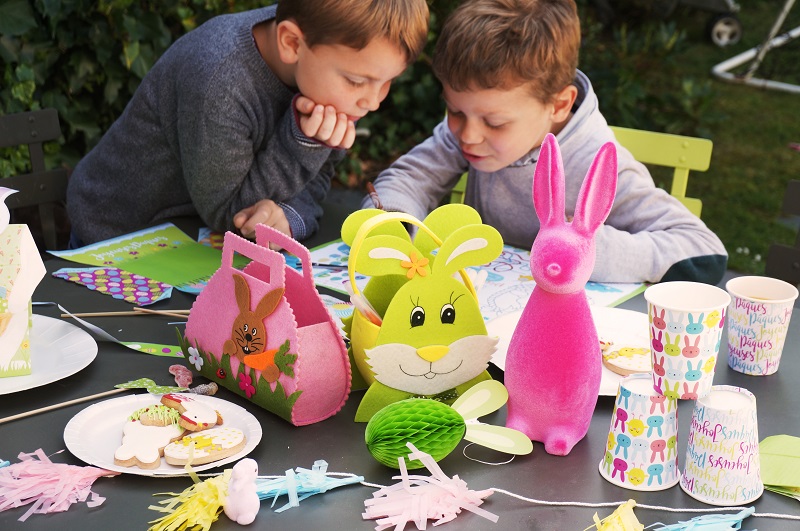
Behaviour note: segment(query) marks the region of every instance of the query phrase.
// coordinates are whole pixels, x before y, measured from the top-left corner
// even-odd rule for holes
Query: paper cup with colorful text
[[[679,482],[677,452],[677,405],[653,390],[652,380],[649,374],[634,374],[620,381],[604,456],[599,465],[600,474],[608,481],[618,486],[633,490],[644,491],[664,490],[673,486]]]
[[[696,401],[691,422],[684,468],[679,484],[687,494],[704,503],[723,506],[733,506],[751,503],[760,497],[764,489],[760,474],[759,445],[755,396],[746,389],[732,386],[713,386],[709,394]]]
[[[778,368],[795,300],[799,295],[796,287],[784,281],[768,277],[752,276],[744,276],[729,280],[725,286],[732,298],[728,313],[728,364],[734,370],[750,375],[767,375],[775,373]]]
[[[725,320],[725,312],[730,302],[730,295],[725,291],[712,285],[694,282],[665,282],[648,287],[644,295],[648,303],[650,344],[653,364],[652,378],[654,389],[673,402],[678,399],[695,399],[705,396],[711,388]]]

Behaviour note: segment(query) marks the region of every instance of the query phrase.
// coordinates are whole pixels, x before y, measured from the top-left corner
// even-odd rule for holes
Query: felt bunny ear
[[[464,204],[447,204],[434,209],[422,222],[441,240],[445,240],[458,229],[467,225],[482,225],[482,220],[476,209]],[[414,240],[414,245],[427,256],[439,246],[425,230],[418,230]]]
[[[579,193],[575,211],[573,225],[577,230],[586,234],[592,234],[604,223],[610,212],[615,197],[617,184],[617,156],[616,149],[613,143],[609,142],[602,146],[596,155],[589,170]]]
[[[347,217],[343,224],[341,232],[343,242],[351,246],[361,226],[368,220],[386,212],[376,209],[362,209],[354,212]],[[407,231],[400,221],[396,221],[383,224],[373,228],[370,234],[390,234],[411,241]]]
[[[429,260],[407,240],[396,236],[383,234],[368,237],[364,241],[357,254],[355,267],[357,272],[368,276],[375,277],[390,275],[402,275],[411,278],[418,272],[421,276],[427,276],[430,272]],[[407,275],[413,270],[412,276]]]
[[[496,229],[488,225],[469,225],[462,227],[451,234],[442,244],[435,258],[434,270],[438,276],[443,272],[448,276],[468,266],[476,266],[489,263],[500,255],[503,245],[502,237]]]
[[[548,133],[545,138],[540,148],[539,158],[536,165],[533,182],[533,202],[541,227],[556,225],[564,222],[565,210],[565,190],[563,165],[559,148],[554,135]]]

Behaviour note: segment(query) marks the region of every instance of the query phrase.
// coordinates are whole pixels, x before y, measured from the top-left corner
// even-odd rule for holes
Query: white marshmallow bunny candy
[[[507,427],[523,432],[532,440],[543,442],[547,453],[566,456],[587,432],[598,396],[601,374],[601,354],[598,337],[584,289],[593,269],[595,258],[594,234],[607,218],[615,197],[617,181],[617,158],[614,143],[605,143],[595,157],[579,192],[573,220],[565,221],[565,179],[560,152],[555,137],[548,133],[541,147],[533,182],[533,203],[541,225],[531,250],[531,271],[536,284],[511,338],[505,366],[505,384],[509,393]]]
[[[234,465],[228,485],[228,491],[223,506],[223,510],[228,518],[241,525],[247,525],[253,522],[260,508],[260,500],[256,491],[256,481],[258,473],[258,466],[256,461],[250,458],[244,458]]]

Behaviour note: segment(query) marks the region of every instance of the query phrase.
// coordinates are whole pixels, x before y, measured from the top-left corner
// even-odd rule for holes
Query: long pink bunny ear
[[[617,156],[616,149],[613,143],[609,142],[603,145],[596,155],[589,170],[579,193],[574,216],[573,227],[585,234],[592,234],[604,223],[610,212],[615,197],[617,184]]]
[[[565,210],[565,190],[563,164],[558,144],[554,136],[548,132],[543,141],[535,170],[533,182],[533,203],[541,226],[553,225],[564,222]]]

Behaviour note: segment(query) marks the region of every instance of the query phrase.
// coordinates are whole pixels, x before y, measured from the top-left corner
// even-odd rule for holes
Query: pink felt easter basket
[[[319,422],[337,413],[348,398],[351,382],[350,366],[347,351],[336,324],[325,307],[313,282],[311,261],[309,251],[296,241],[269,227],[257,225],[256,244],[229,232],[224,237],[222,263],[192,306],[182,345],[186,359],[206,377],[298,426]],[[287,266],[283,255],[268,248],[272,242],[301,259],[302,273]],[[234,251],[252,260],[241,272],[233,267]]]

